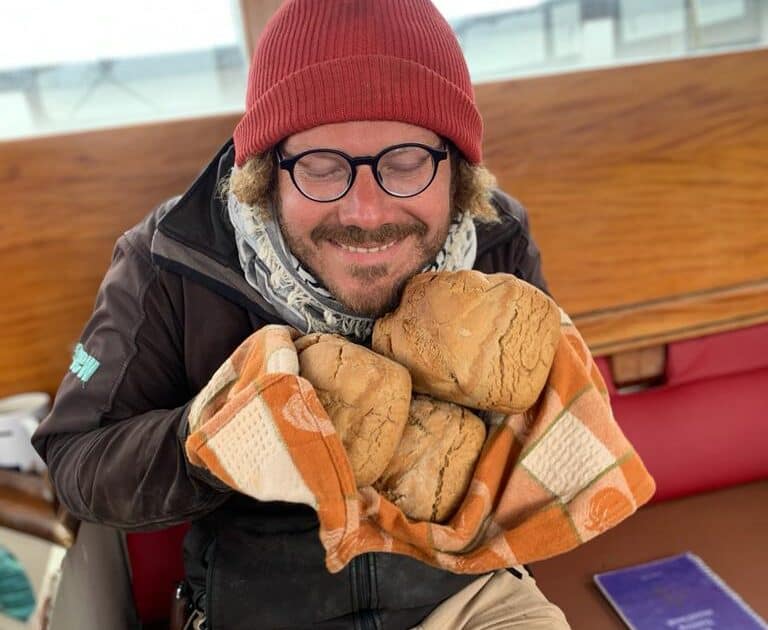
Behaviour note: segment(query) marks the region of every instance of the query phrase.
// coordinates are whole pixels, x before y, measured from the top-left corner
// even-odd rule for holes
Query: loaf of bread
[[[559,339],[560,329],[560,312],[556,304],[541,291],[509,274],[486,274],[476,271],[419,273],[406,284],[400,304],[395,311],[377,320],[373,333],[372,349],[407,367],[411,374],[414,391],[476,409],[519,414],[533,405],[545,385]]]
[[[401,441],[389,465],[374,486],[382,495],[395,504],[409,517],[418,520],[441,522],[448,520],[459,506],[465,495],[486,436],[486,429],[483,421],[467,409],[451,403],[439,401],[426,396],[416,395],[412,400],[407,424]]]
[[[334,334],[310,334],[296,340],[295,344],[299,358],[300,375],[313,385],[345,448],[359,487],[370,485],[382,474],[397,448],[407,421],[411,396],[411,380],[407,369],[391,360]]]

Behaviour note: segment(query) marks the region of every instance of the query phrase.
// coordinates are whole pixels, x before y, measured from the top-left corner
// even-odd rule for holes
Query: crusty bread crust
[[[300,374],[313,385],[345,448],[359,487],[370,485],[381,475],[389,462],[400,440],[407,420],[411,393],[411,379],[406,368],[364,347],[348,341],[341,336],[328,334],[309,334],[295,341],[299,357]]]
[[[383,496],[397,505],[408,516],[413,519],[436,522],[444,522],[456,511],[466,493],[473,471],[486,437],[486,428],[481,419],[467,409],[451,403],[436,400],[426,396],[415,396],[412,400],[407,424],[399,445],[390,463],[375,486]]]
[[[485,274],[475,271],[421,273],[410,280],[405,289],[399,307],[376,322],[373,334],[373,349],[407,367],[411,373],[414,391],[476,409],[519,414],[533,405],[544,387],[554,356],[560,333],[560,311],[556,304],[537,288],[509,274]]]

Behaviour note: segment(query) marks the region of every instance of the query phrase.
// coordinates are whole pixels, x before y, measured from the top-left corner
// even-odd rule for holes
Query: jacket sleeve
[[[59,499],[75,517],[126,529],[142,529],[169,525],[199,517],[223,503],[231,492],[213,477],[189,464],[185,455],[186,416],[193,393],[189,391],[184,364],[184,334],[178,306],[182,300],[180,283],[152,266],[148,249],[133,245],[129,232],[117,242],[111,265],[101,285],[93,313],[74,352],[71,366],[60,386],[51,412],[32,437],[34,446],[46,462]]]

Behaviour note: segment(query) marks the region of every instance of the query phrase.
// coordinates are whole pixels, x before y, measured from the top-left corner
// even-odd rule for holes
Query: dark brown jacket
[[[188,463],[184,451],[187,407],[219,366],[248,335],[266,323],[282,323],[271,307],[243,278],[226,209],[216,194],[218,181],[233,165],[233,148],[228,142],[184,195],[164,203],[118,240],[110,267],[99,290],[94,312],[81,335],[80,349],[60,387],[52,411],[32,438],[35,447],[46,461],[59,498],[76,517],[128,530],[150,529],[192,520],[184,556],[198,604],[207,607],[214,629],[318,626],[330,628],[386,627],[399,628],[418,622],[441,600],[465,585],[468,577],[450,575],[397,555],[367,554],[333,576],[324,571],[314,512],[305,506],[258,502],[235,492]],[[503,218],[502,223],[478,226],[477,270],[511,272],[545,290],[537,248],[529,236],[525,211],[500,191],[494,198]],[[247,610],[234,603],[246,596]]]

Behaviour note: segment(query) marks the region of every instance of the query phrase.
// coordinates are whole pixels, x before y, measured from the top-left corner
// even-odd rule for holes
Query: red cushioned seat
[[[135,532],[126,534],[126,542],[131,570],[131,578],[134,601],[140,621],[144,624],[168,620],[176,584],[184,578],[183,553],[183,540],[190,524],[183,524],[166,529],[150,532]]]
[[[738,330],[679,342],[670,345],[667,351],[666,382],[672,385],[681,384],[761,369],[768,368],[768,324]]]
[[[768,402],[768,325],[761,326],[674,343],[668,346],[664,383],[643,391],[624,394],[617,392],[611,381],[609,361],[602,357],[596,360],[608,385],[615,417],[656,480],[657,490],[654,501],[662,500],[768,477],[768,424],[765,420],[765,409]]]

